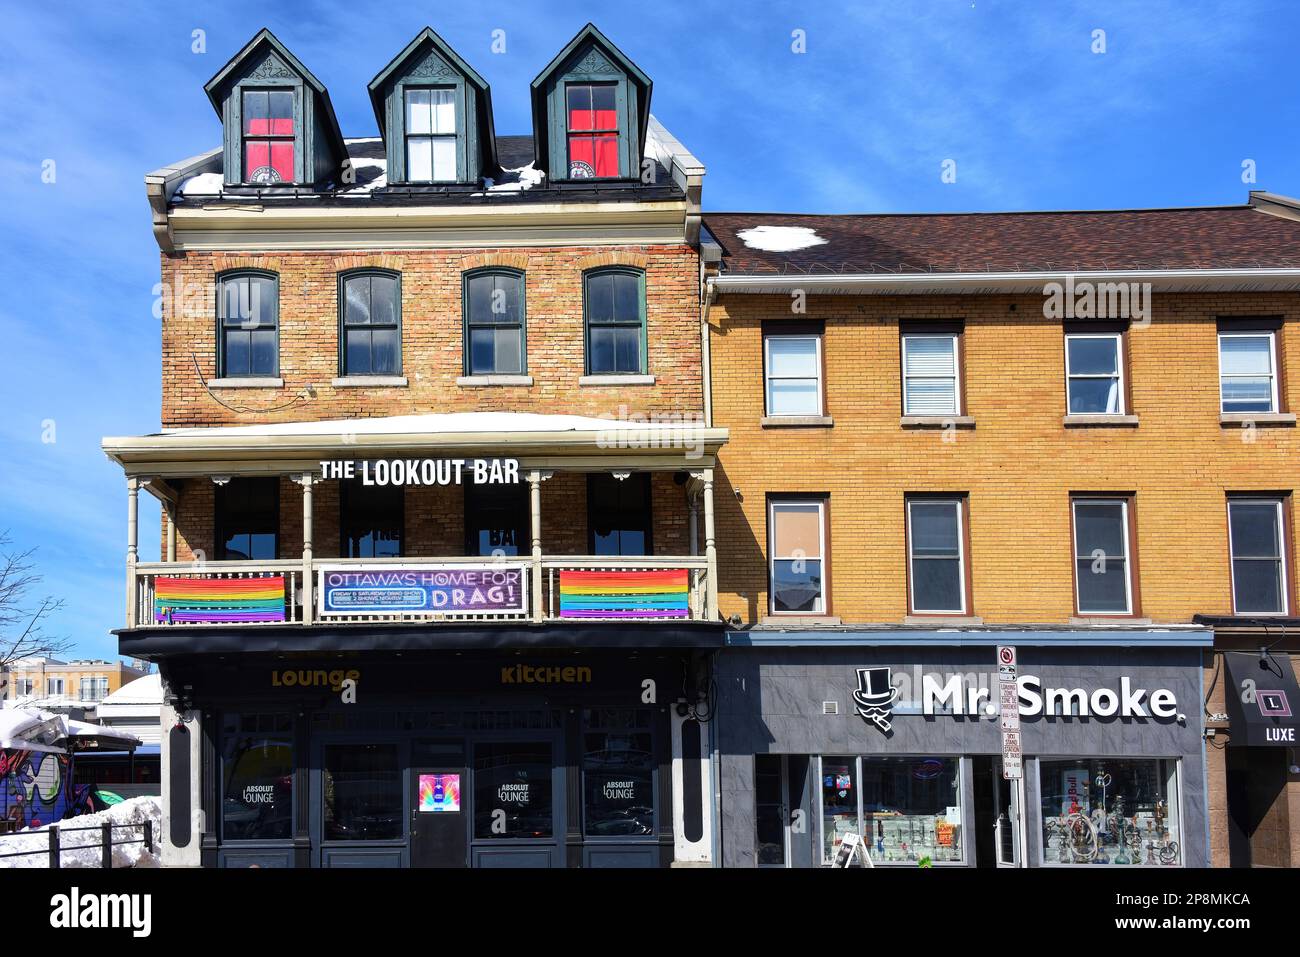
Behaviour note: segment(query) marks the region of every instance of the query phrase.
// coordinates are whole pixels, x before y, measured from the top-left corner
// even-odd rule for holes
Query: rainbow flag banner
[[[214,623],[281,622],[285,620],[285,587],[283,575],[253,578],[201,578],[159,577],[154,579],[154,620],[159,623]]]
[[[654,569],[637,571],[601,570],[560,570],[560,618],[624,618],[683,619],[688,617],[688,569]]]

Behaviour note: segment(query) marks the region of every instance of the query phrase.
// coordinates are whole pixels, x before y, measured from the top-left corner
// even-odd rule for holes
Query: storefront
[[[702,805],[685,815],[673,789],[694,774],[685,791],[702,804],[704,761],[681,767],[683,727],[699,741],[699,725],[681,720],[674,705],[707,669],[707,651],[667,648],[621,652],[556,650],[383,654],[197,656],[169,658],[163,668],[168,687],[188,698],[177,703],[201,713],[199,822],[193,834],[170,834],[175,844],[199,843],[204,866],[231,867],[659,867],[674,861],[674,823],[703,816]],[[175,787],[171,800],[189,800],[188,791]]]
[[[1131,632],[777,632],[730,632],[715,669],[719,694],[716,736],[722,815],[722,866],[820,867],[833,862],[846,834],[860,836],[873,866],[1204,866],[1208,863],[1201,658],[1212,637],[1202,629]],[[1020,664],[1013,693],[1021,727],[1023,786],[1005,776],[995,647],[1015,644]]]

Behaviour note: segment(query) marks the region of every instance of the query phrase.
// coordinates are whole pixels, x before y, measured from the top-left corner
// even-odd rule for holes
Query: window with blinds
[[[957,335],[916,335],[910,334],[902,336],[904,416],[936,416],[960,414],[957,360]]]

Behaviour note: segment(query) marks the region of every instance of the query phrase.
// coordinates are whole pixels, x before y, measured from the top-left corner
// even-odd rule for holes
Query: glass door
[[[398,742],[349,739],[327,739],[318,747],[318,762],[316,830],[320,837],[320,867],[398,867],[404,865],[407,846],[403,754],[403,746]]]
[[[789,810],[784,799],[788,791],[785,755],[755,755],[755,812],[756,842],[755,846],[756,864],[760,867],[788,867],[790,859]]]

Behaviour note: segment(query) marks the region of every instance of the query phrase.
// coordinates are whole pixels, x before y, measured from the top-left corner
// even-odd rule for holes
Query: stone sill
[[[1108,427],[1137,427],[1139,423],[1138,415],[1120,414],[1068,414],[1063,417],[1063,426],[1068,427],[1089,427],[1093,426]]]
[[[833,418],[829,416],[764,416],[760,418],[760,425],[764,428],[826,427],[834,426]]]
[[[1261,426],[1296,426],[1298,416],[1294,413],[1222,413],[1219,418],[1220,424],[1224,426],[1244,426],[1248,425]]]
[[[408,386],[408,379],[403,376],[373,376],[360,375],[356,376],[335,377],[330,384],[337,388],[403,387]]]
[[[900,418],[900,427],[918,429],[940,429],[953,427],[967,429],[973,429],[977,426],[973,416],[946,415],[940,416],[931,416],[905,415]]]
[[[907,615],[902,622],[906,625],[925,625],[958,627],[975,626],[982,626],[984,622],[983,618],[978,616],[954,615]]]
[[[500,387],[507,386],[530,387],[535,383],[531,375],[492,374],[488,375],[459,376],[456,381],[457,386],[472,388],[485,387]]]
[[[227,388],[242,389],[265,388],[284,388],[284,378],[274,377],[235,377],[233,378],[219,378],[208,380],[206,384],[208,388]]]
[[[837,616],[788,614],[790,615],[762,615],[757,627],[764,628],[807,627],[822,626],[842,626],[842,620]]]
[[[1091,616],[1073,616],[1068,621],[1068,625],[1082,627],[1114,627],[1118,626],[1139,627],[1150,627],[1153,623],[1151,618],[1137,618],[1125,615],[1104,616],[1099,615]]]
[[[654,385],[656,381],[655,375],[584,375],[579,378],[579,387],[610,387],[640,385]]]

